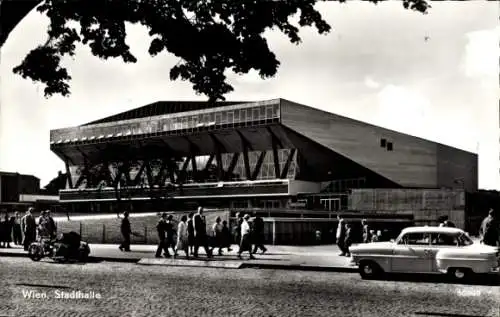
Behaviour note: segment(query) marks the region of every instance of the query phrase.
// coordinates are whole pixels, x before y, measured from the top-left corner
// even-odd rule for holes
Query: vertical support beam
[[[197,169],[196,156],[193,155],[191,158],[192,167],[193,173],[193,177],[195,177],[197,173]]]
[[[176,169],[174,165],[178,163],[175,161],[169,161],[168,164],[168,174],[170,178],[170,181],[173,185],[175,182],[175,177]],[[179,177],[178,174],[177,176]]]
[[[168,159],[162,159],[160,168],[158,174],[155,179],[154,182],[161,187],[164,183],[165,182],[165,178],[164,176],[167,165]]]
[[[266,154],[266,151],[262,151],[256,163],[255,169],[254,171],[251,179],[254,180],[256,179],[259,173],[263,162]]]
[[[275,176],[276,178],[280,178],[280,172],[279,157],[279,153],[277,147],[277,143],[276,143],[274,138],[272,138],[272,144],[273,158],[274,164]]]
[[[249,160],[249,155],[248,150],[245,146],[243,153],[243,157],[244,161],[245,171],[246,179],[249,180],[251,179],[251,174]]]
[[[240,153],[233,153],[233,156],[226,174],[226,180],[228,180],[229,176],[232,175],[238,161]]]
[[[139,183],[146,167],[146,160],[144,160],[142,165],[140,167],[138,172],[134,178],[134,180],[132,182],[134,186],[140,185],[139,184]]]
[[[178,183],[181,183],[185,181],[187,177],[187,166],[190,164],[188,163],[192,160],[188,157],[186,157],[183,163],[182,168],[179,173],[177,180],[178,180]]]
[[[290,167],[291,163],[292,162],[296,152],[296,149],[291,149],[291,150],[289,154],[286,162],[281,173],[280,178],[284,179],[285,178],[287,177],[288,171]]]
[[[215,157],[214,153],[213,155],[212,153],[209,157],[209,158],[205,165],[204,169],[205,171],[208,170],[209,166],[212,164],[213,160]]]
[[[224,180],[224,171],[222,159],[222,152],[227,152],[225,148],[217,138],[211,133],[209,135],[212,140],[214,148],[215,148],[216,155],[215,155],[217,163],[218,176],[218,180],[220,181]]]
[[[275,175],[276,178],[280,178],[280,174],[279,157],[278,147],[282,149],[283,147],[282,143],[269,126],[266,129],[268,132],[271,139],[272,148],[274,165]]]
[[[71,174],[68,160],[66,160],[65,163],[66,172],[67,180],[68,185],[70,189],[73,189],[72,177]],[[1,202],[1,198],[0,200]]]
[[[243,135],[239,130],[236,130],[236,133],[239,135],[243,152],[243,156],[245,168],[245,175],[247,180],[251,180],[251,172],[249,162],[249,150],[253,150],[251,144]]]
[[[145,165],[147,180],[148,178],[148,185],[151,189],[154,185],[154,180],[153,178],[151,166],[149,160],[144,160],[143,166],[144,165]]]

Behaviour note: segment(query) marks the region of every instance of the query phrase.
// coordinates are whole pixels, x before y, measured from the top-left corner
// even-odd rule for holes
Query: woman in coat
[[[178,250],[182,250],[186,253],[186,257],[189,258],[189,243],[188,234],[187,215],[182,215],[181,220],[178,225],[177,234],[177,242],[174,254],[174,258],[177,254]]]

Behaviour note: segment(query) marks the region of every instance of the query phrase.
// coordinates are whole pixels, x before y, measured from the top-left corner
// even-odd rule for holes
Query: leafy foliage
[[[291,43],[300,44],[299,28],[307,26],[315,27],[320,35],[330,32],[331,27],[313,6],[320,0],[204,0],[46,0],[37,10],[50,17],[49,39],[45,45],[37,47],[28,54],[20,65],[14,68],[14,72],[46,85],[45,92],[46,97],[56,94],[69,95],[69,82],[71,78],[66,69],[60,65],[62,57],[66,55],[73,56],[78,42],[88,45],[95,56],[104,59],[121,57],[125,63],[134,63],[138,60],[132,54],[126,42],[126,32],[125,23],[140,24],[148,28],[151,41],[149,52],[152,56],[168,51],[181,59],[170,71],[170,79],[175,80],[180,79],[190,81],[197,93],[207,95],[210,101],[224,100],[224,95],[232,91],[233,87],[227,83],[225,74],[228,69],[238,74],[248,73],[251,69],[255,69],[263,79],[275,76],[280,64],[275,55],[269,48],[267,41],[263,34],[266,29],[275,28],[287,35]],[[404,8],[425,13],[430,6],[423,0],[403,0]],[[298,14],[298,26],[290,21],[294,14]],[[73,21],[80,25],[79,30],[69,25]],[[369,0],[377,4],[378,0]]]

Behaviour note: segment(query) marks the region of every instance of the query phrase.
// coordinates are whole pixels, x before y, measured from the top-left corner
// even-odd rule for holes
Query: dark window
[[[392,151],[393,149],[393,143],[391,142],[387,142],[387,149],[388,151]]]
[[[380,146],[385,148],[386,146],[386,139],[381,139],[380,142]]]

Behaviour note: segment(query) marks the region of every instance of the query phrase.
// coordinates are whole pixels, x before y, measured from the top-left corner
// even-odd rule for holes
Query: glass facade
[[[107,123],[63,129],[51,130],[51,144],[59,144],[79,142],[101,142],[108,139],[115,138],[123,138],[137,136],[147,134],[182,134],[193,132],[238,126],[251,126],[271,123],[280,119],[280,108],[279,104],[268,103],[256,106],[240,105],[199,111],[190,114],[186,113],[180,113],[137,119],[126,120],[120,123]]]

